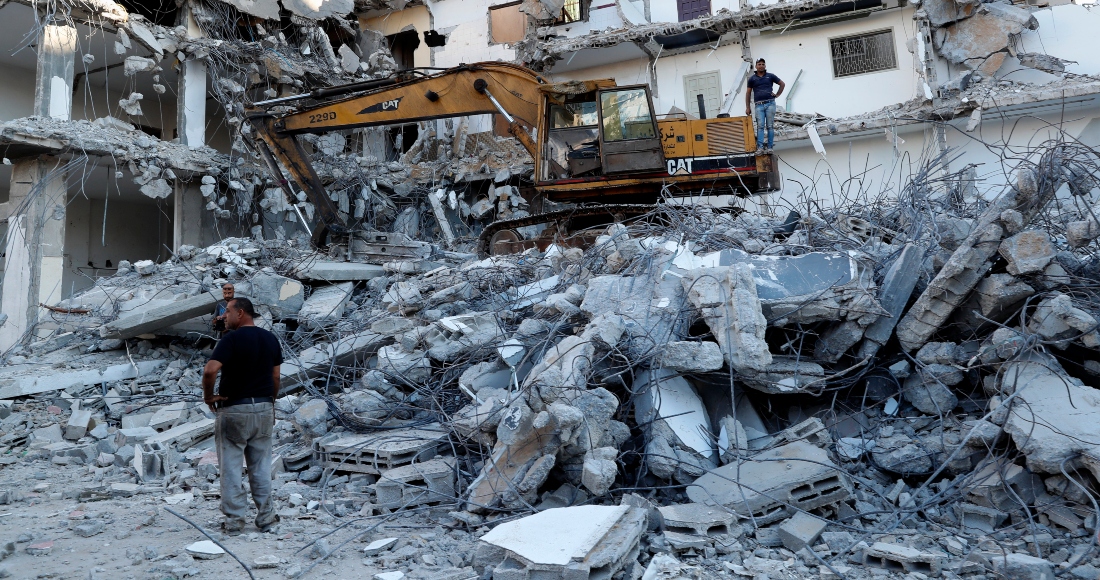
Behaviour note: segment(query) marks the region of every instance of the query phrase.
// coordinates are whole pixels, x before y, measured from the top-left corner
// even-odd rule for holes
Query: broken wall
[[[1091,39],[1100,28],[1100,13],[1077,4],[1064,4],[1031,13],[1040,24],[1037,30],[1024,32],[1015,46],[1016,53],[1047,54],[1075,63],[1065,63],[1065,73],[1094,75],[1100,73],[1100,53],[1094,49],[1093,43],[1083,39]],[[1005,76],[1017,82],[1043,84],[1062,79],[1062,75],[1056,71],[1052,74],[1023,66],[1019,58],[1010,54],[998,72],[998,76]]]
[[[360,29],[380,32],[384,37],[411,30],[415,31],[420,39],[420,43],[414,51],[414,64],[418,67],[427,67],[432,66],[432,48],[425,43],[423,35],[425,31],[432,30],[432,19],[427,6],[415,6],[391,13],[375,17],[359,16]]]

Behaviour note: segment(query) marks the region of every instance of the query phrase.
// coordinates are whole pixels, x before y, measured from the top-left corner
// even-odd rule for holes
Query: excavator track
[[[611,223],[624,221],[651,213],[660,206],[655,204],[600,204],[580,206],[566,210],[543,213],[516,219],[496,221],[486,226],[479,237],[478,252],[482,257],[504,254],[519,253],[534,246],[542,250],[553,242],[571,246],[583,245],[584,241],[580,236],[571,232]],[[549,229],[536,239],[524,240],[514,233],[514,229],[548,223],[558,224],[557,229]],[[568,228],[569,223],[581,221],[585,222],[582,228]],[[597,220],[603,216],[604,221]]]

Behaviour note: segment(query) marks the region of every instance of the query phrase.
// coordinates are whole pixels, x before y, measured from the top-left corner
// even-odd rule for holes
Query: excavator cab
[[[623,87],[612,87],[575,94],[547,96],[546,136],[542,179],[548,181],[581,180],[631,172],[647,172],[664,168],[664,159],[648,87],[644,85]]]

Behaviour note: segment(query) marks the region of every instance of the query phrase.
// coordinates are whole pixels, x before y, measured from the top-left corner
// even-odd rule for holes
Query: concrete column
[[[177,180],[174,186],[173,241],[173,250],[177,252],[182,245],[190,245],[202,248],[202,218],[204,211],[204,200],[199,189],[200,184],[197,180],[193,182],[185,182],[181,180]]]
[[[177,116],[177,130],[179,142],[192,148],[205,146],[207,82],[206,62],[199,60],[186,60],[181,63],[178,85]],[[193,184],[177,180],[174,186],[173,249],[177,252],[182,245],[202,246],[201,242],[203,202],[198,181]],[[187,28],[189,38],[201,37],[201,32],[194,18],[189,5],[185,4],[181,13],[182,24]]]
[[[0,351],[5,351],[20,341],[27,332],[39,321],[39,315],[45,311],[38,304],[56,304],[62,297],[62,279],[64,268],[64,249],[67,191],[64,174],[59,171],[60,161],[55,157],[42,157],[18,160],[13,163],[10,205],[13,209],[5,242],[6,252],[6,268],[0,291],[0,309],[9,317],[0,329]]]
[[[177,112],[177,132],[180,143],[195,148],[205,146],[207,69],[205,61],[188,59],[181,63],[179,78]],[[187,28],[189,37],[197,38],[202,35],[189,6],[185,4],[182,14],[183,25]]]
[[[77,46],[77,33],[75,28],[66,25],[46,24],[40,32],[38,51],[34,115],[64,120],[70,120],[71,114],[75,58],[75,53]]]

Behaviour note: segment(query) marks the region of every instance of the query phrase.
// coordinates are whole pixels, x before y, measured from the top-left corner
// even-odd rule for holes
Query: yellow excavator
[[[587,204],[571,210],[494,222],[481,231],[479,250],[483,253],[511,253],[541,244],[519,237],[516,228],[558,221],[550,236],[543,235],[543,246],[565,230],[562,219],[582,223],[588,217],[617,219],[646,212],[664,195],[748,195],[778,190],[780,180],[774,155],[757,153],[751,118],[720,115],[716,118],[693,119],[684,114],[657,117],[647,85],[618,86],[611,79],[550,83],[526,67],[502,62],[482,62],[429,73],[418,70],[404,71],[393,77],[315,90],[304,94],[256,102],[245,114],[257,137],[257,147],[277,179],[280,163],[317,208],[318,222],[311,233],[314,246],[327,249],[331,236],[348,244],[357,233],[349,228],[330,199],[296,135],[482,114],[500,114],[508,124],[510,132],[529,153],[535,164],[534,191],[548,201]],[[296,197],[289,183],[279,181],[292,201]]]

